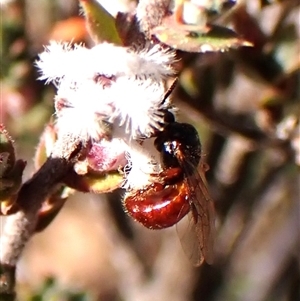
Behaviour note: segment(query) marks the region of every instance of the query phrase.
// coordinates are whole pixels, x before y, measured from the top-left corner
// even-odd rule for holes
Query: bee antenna
[[[162,100],[161,104],[162,106],[173,91],[174,90],[178,80],[178,78],[175,78],[172,83],[170,87],[168,89],[164,95],[164,96]]]

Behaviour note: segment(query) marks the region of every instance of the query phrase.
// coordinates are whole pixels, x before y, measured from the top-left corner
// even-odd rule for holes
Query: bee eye
[[[173,148],[174,150],[172,142],[166,142],[163,144],[164,150],[164,151],[172,155],[173,153]]]
[[[171,123],[175,122],[175,119],[174,114],[169,111],[166,111],[164,118],[165,123]]]

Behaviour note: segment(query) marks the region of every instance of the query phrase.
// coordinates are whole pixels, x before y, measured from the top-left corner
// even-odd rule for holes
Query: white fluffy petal
[[[116,76],[139,77],[141,78],[150,77],[154,80],[161,80],[174,73],[171,66],[175,59],[172,51],[163,50],[157,45],[151,47],[140,52],[136,52],[129,48],[117,46],[107,43],[102,43],[97,45],[90,49],[86,48],[81,45],[76,45],[72,46],[68,43],[60,43],[52,41],[49,46],[45,47],[45,51],[39,55],[39,60],[35,63],[41,71],[40,79],[47,79],[50,81],[60,80],[64,77],[76,82],[85,78],[93,78],[96,74],[101,74],[109,76],[113,75]]]
[[[89,50],[81,45],[74,45],[74,49],[69,43],[60,43],[53,41],[46,48],[45,46],[45,51],[39,55],[39,60],[36,61],[36,65],[40,70],[41,75],[39,79],[49,81],[60,82],[63,78],[67,78],[71,81],[77,81],[88,76],[85,66],[85,61],[89,54]]]
[[[169,106],[168,101],[162,103],[165,92],[165,79],[173,73],[172,64],[174,60],[174,52],[165,50],[158,45],[137,52],[129,48],[117,46],[107,43],[102,43],[88,49],[81,45],[71,45],[67,43],[52,42],[40,56],[37,65],[41,73],[40,79],[54,82],[58,88],[56,105],[58,120],[59,127],[64,127],[68,130],[73,131],[84,137],[100,138],[98,121],[110,119],[112,123],[118,120],[120,126],[124,127],[125,132],[130,132],[132,138],[150,137],[156,129],[161,130],[162,116],[161,110]],[[64,101],[68,103],[67,107],[63,105]]]
[[[108,103],[101,100],[107,98],[106,94],[106,90],[90,81],[84,82],[86,83],[71,89],[69,84],[63,83],[58,90],[55,103],[56,107],[57,123],[57,127],[60,132],[71,132],[83,140],[87,140],[91,138],[97,141],[105,134],[106,128],[103,128],[102,121],[107,119],[112,114],[114,110]]]
[[[112,44],[107,43],[103,43],[97,45],[91,49],[89,58],[91,69],[94,72],[107,75],[115,75],[116,77],[123,76],[137,78],[145,78],[150,77],[156,81],[160,81],[175,73],[172,67],[171,67],[175,59],[175,53],[172,51],[162,50],[160,46],[156,45],[144,50],[140,52],[136,52],[130,48],[122,47],[118,47]]]
[[[164,84],[161,82],[153,82],[149,79],[141,80],[137,80],[125,78],[119,78],[115,84],[115,89],[112,89],[112,97],[114,100],[114,105],[116,109],[111,119],[118,118],[120,125],[124,125],[126,130],[131,133],[133,138],[141,137],[142,136],[149,137],[154,131],[154,129],[160,129],[160,125],[159,122],[162,122],[162,115],[160,118],[160,110],[167,106],[169,102],[162,103],[165,91]]]
[[[161,170],[161,166],[159,162],[159,157],[156,156],[160,155],[154,147],[152,139],[147,144],[142,146],[138,143],[134,141],[130,141],[128,145],[128,158],[130,171],[126,174],[126,178],[123,187],[128,190],[133,189],[141,189],[152,183],[153,180],[151,175],[158,174]]]

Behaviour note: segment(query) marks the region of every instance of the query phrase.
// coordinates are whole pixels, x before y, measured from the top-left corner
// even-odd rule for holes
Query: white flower
[[[165,79],[173,74],[172,64],[175,59],[174,52],[162,49],[159,45],[137,52],[129,48],[117,46],[106,43],[99,44],[90,49],[88,49],[81,45],[72,46],[67,43],[51,42],[40,55],[37,64],[41,74],[40,78],[49,82],[54,82],[58,89],[56,99],[56,113],[59,132],[75,134],[83,140],[93,139],[100,140],[105,130],[100,129],[102,121],[108,121],[118,125],[123,128],[125,134],[129,134],[134,139],[151,136],[155,130],[160,130],[163,122],[163,109],[167,109],[170,105],[168,100],[163,101],[166,90],[165,85]]]
[[[150,137],[154,129],[161,130],[164,115],[162,110],[167,109],[170,105],[169,100],[162,101],[164,96],[165,90],[164,84],[159,82],[154,82],[150,79],[141,80],[128,78],[121,78],[117,81],[116,88],[111,90],[114,101],[115,111],[110,120],[114,120],[116,119],[120,126],[124,126],[126,133],[131,133],[131,137],[134,139],[141,137]],[[123,92],[123,96],[119,95]]]
[[[107,99],[105,89],[100,85],[96,85],[91,81],[87,81],[83,84],[76,87],[71,87],[70,84],[63,81],[60,86],[55,97],[56,119],[58,134],[64,135],[70,133],[86,142],[90,139],[98,141],[106,135],[106,128],[103,128],[103,122],[113,113],[114,108],[110,107],[109,103],[101,100],[106,97]]]
[[[174,52],[163,50],[158,44],[138,52],[126,47],[121,47],[106,43],[99,44],[88,50],[82,45],[71,45],[67,43],[60,43],[52,42],[40,56],[37,64],[41,74],[40,79],[52,82],[57,86],[57,94],[55,98],[56,120],[56,126],[59,135],[66,135],[71,134],[86,142],[91,140],[95,143],[104,141],[109,136],[125,143],[111,145],[112,149],[111,154],[121,152],[127,153],[128,164],[125,168],[125,181],[124,186],[127,190],[134,189],[140,189],[150,184],[153,179],[153,174],[157,174],[162,170],[160,162],[160,155],[153,145],[153,139],[142,139],[151,137],[158,130],[162,130],[165,111],[170,108],[170,99],[165,99],[166,89],[165,80],[173,74],[172,65],[175,59]],[[103,155],[103,163],[113,161],[114,155],[110,158]],[[135,140],[143,140],[142,145]]]
[[[153,179],[153,175],[156,175],[163,170],[162,169],[160,160],[159,153],[155,148],[153,143],[153,139],[148,139],[144,141],[143,145],[141,145],[135,141],[131,141],[128,145],[127,154],[128,165],[124,168],[129,170],[125,175],[125,181],[122,187],[127,190],[136,189],[141,189],[147,186],[152,183]]]
[[[137,52],[129,48],[116,46],[108,43],[101,43],[90,49],[90,54],[89,58],[92,72],[108,75],[113,75],[118,78],[122,76],[134,78],[150,78],[154,81],[161,81],[167,77],[173,75],[174,71],[171,65],[175,59],[175,52],[168,50],[163,50],[159,45],[149,46],[150,48]]]
[[[90,49],[86,48],[82,45],[78,44],[62,43],[51,41],[49,45],[45,47],[45,51],[39,55],[39,59],[36,63],[42,74],[39,79],[43,80],[47,79],[48,82],[57,81],[64,79],[75,82],[86,79],[91,79],[98,74],[118,77],[123,76],[135,78],[143,78],[150,77],[155,81],[160,81],[174,74],[174,70],[171,66],[175,58],[174,52],[167,50],[163,50],[159,45],[155,45],[148,49],[137,52],[129,48],[114,45],[105,42],[97,45]]]

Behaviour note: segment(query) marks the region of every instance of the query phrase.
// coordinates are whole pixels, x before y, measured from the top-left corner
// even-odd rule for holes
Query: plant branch
[[[35,232],[35,228],[38,216],[38,212],[42,204],[74,164],[81,152],[83,145],[74,137],[67,135],[56,141],[53,152],[41,168],[34,174],[32,178],[22,185],[16,201],[20,209],[17,213],[8,217],[6,221],[0,243],[1,282],[0,283],[0,294],[13,294],[14,289],[16,264],[26,244]]]

